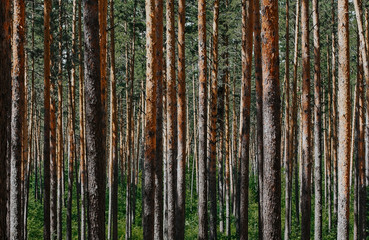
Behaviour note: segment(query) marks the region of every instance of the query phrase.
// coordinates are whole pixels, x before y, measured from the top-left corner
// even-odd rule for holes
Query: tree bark
[[[51,38],[50,29],[50,16],[51,12],[52,4],[51,0],[44,0],[44,149],[43,153],[44,167],[44,233],[43,237],[46,240],[50,239],[50,179],[50,70],[51,66],[50,53]]]
[[[251,77],[252,59],[253,33],[252,35],[253,27],[253,0],[248,1],[244,0],[242,2],[242,72],[240,118],[240,161],[241,165],[240,174],[240,215],[240,239],[248,239],[248,200],[249,182],[248,178],[249,174],[249,155],[250,133],[250,120],[251,88]]]
[[[216,180],[216,157],[217,127],[217,94],[218,88],[217,84],[218,72],[218,32],[219,10],[219,0],[215,0],[213,7],[213,24],[212,41],[213,39],[212,48],[212,64],[211,85],[210,112],[210,147],[209,151],[210,151],[208,171],[209,171],[209,185],[210,215],[210,234],[209,239],[217,239],[217,213]],[[217,157],[222,158],[222,155]]]
[[[24,91],[25,68],[25,54],[24,50],[25,36],[25,2],[22,0],[16,0],[13,5],[13,25],[12,29],[13,33],[12,40],[12,55],[13,59],[12,72],[12,95],[11,118],[11,136],[10,149],[11,153],[10,164],[10,224],[10,239],[22,239],[22,227],[23,223],[22,214],[21,196],[22,194],[21,190],[22,158],[22,138],[23,122],[22,113],[24,101],[22,100],[25,90]]]
[[[263,152],[264,156],[263,171],[263,216],[269,216],[263,218],[263,239],[281,239],[281,184],[280,143],[281,139],[280,106],[279,69],[279,49],[278,44],[279,40],[278,33],[278,1],[263,0],[261,9],[262,21],[261,33],[262,39],[263,82],[263,134],[264,144]]]
[[[0,239],[7,239],[7,210],[6,206],[8,201],[7,196],[7,176],[8,172],[7,165],[8,160],[7,155],[7,141],[10,134],[8,127],[8,117],[11,112],[11,71],[11,25],[12,21],[11,16],[11,5],[9,0],[5,0],[0,3],[0,27],[2,30],[0,34],[0,106],[0,176],[0,206],[4,206],[0,210]]]
[[[198,34],[199,42],[198,40],[199,58],[199,112],[198,116],[199,142],[199,187],[198,191],[199,195],[198,205],[199,227],[198,240],[208,239],[207,193],[207,123],[207,75],[206,30],[206,0],[198,0]]]
[[[187,134],[189,133],[189,129],[186,124],[190,123],[186,117],[188,116],[188,112],[186,108],[188,101],[186,101],[186,82],[185,49],[185,10],[186,0],[180,0],[178,3],[178,98],[177,109],[178,113],[177,118],[178,130],[178,134],[177,173],[177,192],[176,227],[176,239],[183,240],[185,235],[185,215],[186,193],[186,167],[185,163],[187,158],[186,149]]]
[[[338,76],[338,94],[337,98],[340,109],[338,112],[338,157],[337,161],[338,163],[338,207],[337,211],[338,215],[337,232],[337,239],[349,239],[349,172],[351,128],[350,123],[351,115],[350,92],[349,43],[349,35],[348,4],[348,0],[338,0],[338,57],[339,61]]]
[[[291,152],[290,149],[292,145],[290,145],[290,128],[291,130],[290,123],[290,93],[289,70],[289,0],[286,0],[286,33],[285,37],[286,41],[285,66],[285,100],[286,104],[285,111],[285,140],[284,145],[285,147],[284,152],[286,175],[285,200],[285,239],[287,240],[290,238],[291,228],[291,208],[290,210],[291,205],[292,173],[292,159],[290,155]]]
[[[115,57],[115,37],[114,18],[114,0],[110,0],[110,24],[111,28],[110,33],[110,60],[111,66],[110,71],[110,81],[111,85],[110,90],[111,91],[110,98],[110,111],[111,117],[110,124],[110,143],[109,166],[109,204],[108,235],[108,239],[118,240],[118,160],[117,143],[118,139],[117,134],[118,134],[117,111],[116,82]]]
[[[301,17],[302,35],[301,39],[302,51],[302,94],[301,99],[302,117],[301,121],[302,131],[302,165],[301,174],[302,172],[301,193],[301,239],[310,239],[311,194],[311,167],[312,163],[311,154],[311,125],[310,90],[310,65],[309,42],[309,0],[303,0],[301,7]]]
[[[154,239],[154,202],[155,188],[154,175],[155,171],[156,149],[156,98],[157,90],[156,92],[157,85],[156,76],[155,61],[157,60],[155,52],[156,44],[156,38],[155,34],[156,29],[155,4],[155,0],[146,0],[146,45],[146,87],[145,132],[145,148],[144,171],[143,205],[143,235],[144,239]]]
[[[89,208],[88,215],[89,222],[88,235],[89,239],[105,239],[105,165],[104,144],[103,129],[104,123],[101,117],[104,113],[101,95],[101,88],[100,55],[99,57],[100,48],[98,39],[95,37],[99,35],[98,1],[91,1],[83,0],[83,10],[84,30],[85,46],[84,59],[86,60],[84,63],[86,69],[84,79],[85,83],[86,111],[86,138],[87,158],[88,164],[87,168],[88,178],[88,204]]]
[[[319,26],[320,28],[319,17],[319,8],[317,0],[313,0],[312,4],[313,6],[313,14],[314,36],[314,121],[314,184],[315,182],[314,188],[315,192],[314,194],[315,198],[314,203],[315,203],[314,210],[314,239],[318,240],[322,239],[322,168],[321,164],[322,160],[321,129],[321,87],[320,52],[320,33]]]

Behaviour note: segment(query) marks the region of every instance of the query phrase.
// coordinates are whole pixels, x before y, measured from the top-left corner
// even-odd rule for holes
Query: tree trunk
[[[115,39],[114,16],[114,0],[110,0],[110,26],[112,27],[110,31],[111,42],[110,43],[110,61],[111,65],[110,74],[111,90],[110,99],[110,112],[111,116],[110,125],[110,143],[109,166],[109,204],[108,235],[108,239],[118,240],[118,236],[118,173],[118,160],[117,143],[118,137],[117,108],[116,85],[116,81],[115,74],[116,76],[115,63]]]
[[[23,223],[22,214],[21,196],[22,194],[21,190],[22,158],[22,138],[23,122],[22,113],[24,101],[22,100],[24,93],[25,61],[24,45],[25,41],[25,2],[22,0],[16,0],[13,5],[13,26],[12,47],[13,45],[12,54],[13,59],[12,72],[12,95],[11,118],[11,141],[10,149],[11,153],[10,164],[10,224],[10,239],[22,239],[22,221]]]
[[[1,61],[0,66],[0,134],[0,205],[3,207],[0,211],[0,239],[7,239],[7,211],[6,207],[7,203],[7,176],[8,172],[7,165],[8,160],[7,155],[7,141],[10,134],[8,127],[8,117],[11,112],[11,66],[11,25],[12,21],[11,16],[11,5],[9,0],[1,1],[0,8],[0,28],[3,29],[0,35],[0,57]]]
[[[286,175],[285,180],[286,178],[285,197],[285,233],[284,235],[286,240],[290,239],[291,227],[290,222],[291,224],[291,211],[290,207],[291,207],[292,172],[292,159],[290,155],[291,152],[290,149],[292,145],[290,145],[290,128],[291,130],[290,123],[290,93],[289,70],[289,0],[286,0],[286,33],[285,37],[286,41],[285,66],[285,100],[286,104],[285,111],[285,140],[284,144],[285,148],[284,150],[285,156],[284,154],[285,161],[284,159]]]
[[[206,30],[206,0],[198,0],[198,34],[199,42],[198,40],[199,58],[199,112],[198,116],[199,142],[199,187],[198,191],[199,195],[198,205],[199,227],[198,240],[208,239],[207,193],[207,123],[207,75]]]
[[[250,119],[251,87],[251,77],[252,59],[253,33],[252,35],[253,27],[253,0],[248,1],[244,0],[242,2],[242,74],[241,93],[240,116],[240,160],[241,164],[240,175],[240,215],[240,239],[248,239],[248,203],[249,179],[248,181],[249,173],[249,154],[250,132]]]
[[[320,50],[319,9],[317,0],[313,0],[313,14],[314,36],[314,121],[314,184],[315,182],[314,188],[315,192],[314,194],[315,198],[314,203],[314,239],[318,240],[322,239],[322,169],[321,164],[322,160],[321,129],[321,85],[320,54]]]
[[[88,164],[87,168],[88,180],[88,205],[89,209],[88,214],[89,224],[88,235],[89,239],[105,239],[105,171],[106,161],[105,163],[103,129],[104,123],[101,117],[104,113],[101,97],[100,68],[100,55],[99,57],[100,48],[98,39],[95,37],[99,35],[98,1],[91,1],[83,0],[83,13],[84,27],[85,49],[84,58],[88,61],[85,61],[85,77],[86,114],[87,158]]]
[[[189,115],[186,107],[188,107],[188,101],[186,101],[186,82],[185,49],[185,10],[186,0],[180,0],[178,3],[178,101],[177,108],[178,113],[177,118],[178,130],[178,134],[177,173],[177,193],[176,226],[176,239],[183,240],[185,235],[185,214],[186,192],[186,166],[185,164],[187,156],[186,151],[186,141],[190,139],[186,137],[189,132],[189,129],[186,124],[190,122],[185,117]]]
[[[254,0],[254,52],[255,60],[254,58],[255,70],[255,77],[256,99],[256,114],[257,124],[256,128],[257,140],[257,149],[258,171],[258,220],[259,240],[262,240],[263,232],[262,228],[263,224],[262,214],[263,210],[262,211],[263,200],[262,193],[263,189],[262,185],[263,181],[263,140],[262,107],[262,70],[261,47],[261,38],[260,34],[261,30],[260,15],[260,0]]]
[[[154,239],[154,208],[155,184],[154,179],[155,171],[156,149],[156,109],[157,87],[155,63],[157,60],[155,52],[156,44],[156,28],[155,5],[155,0],[146,0],[146,60],[147,58],[146,67],[146,105],[145,114],[145,148],[144,171],[143,203],[143,235],[144,239]]]
[[[311,194],[311,167],[312,163],[311,154],[311,132],[310,93],[310,65],[309,42],[309,4],[308,0],[303,0],[301,7],[301,18],[302,34],[301,38],[302,52],[302,92],[301,99],[302,117],[301,121],[302,133],[302,154],[301,165],[302,167],[301,172],[302,173],[301,190],[301,239],[310,239]]]
[[[279,70],[278,66],[279,58],[279,49],[278,44],[279,40],[278,33],[278,1],[263,0],[261,9],[262,21],[262,48],[263,70],[263,124],[264,128],[263,133],[263,152],[264,156],[263,171],[263,216],[269,216],[263,218],[263,239],[281,239],[281,175],[280,152],[281,142],[280,105]]]
[[[212,40],[213,40],[212,47],[212,65],[211,84],[211,88],[210,115],[210,149],[209,164],[208,168],[209,172],[209,183],[210,217],[210,239],[217,239],[217,213],[216,180],[216,157],[217,127],[217,94],[218,88],[217,84],[218,72],[218,32],[219,10],[219,0],[215,0],[213,7],[213,25]],[[218,158],[222,158],[222,156],[218,156]]]
[[[298,176],[297,154],[298,150],[297,149],[297,139],[298,135],[297,126],[297,114],[298,110],[297,97],[297,90],[298,78],[297,80],[298,57],[299,53],[298,48],[299,37],[300,11],[300,2],[301,1],[297,0],[296,5],[296,13],[295,11],[296,18],[295,22],[294,51],[293,70],[292,93],[292,116],[290,130],[291,128],[290,137],[290,155],[292,160],[291,163],[291,167],[293,170],[293,162],[295,162],[295,201],[297,222],[299,223],[300,215],[299,211],[298,179],[297,174]],[[291,221],[292,223],[292,216]]]
[[[63,177],[62,179],[63,172],[62,167],[63,161],[63,125],[62,121],[63,113],[63,87],[62,83],[63,79],[62,72],[62,56],[63,52],[62,43],[62,29],[63,31],[62,22],[62,0],[59,0],[58,7],[59,7],[58,28],[59,39],[58,46],[59,55],[58,64],[58,80],[57,84],[58,92],[58,105],[57,128],[57,161],[57,239],[60,240],[62,239],[62,185]]]
[[[349,36],[348,5],[348,0],[338,0],[338,57],[339,61],[338,76],[338,94],[337,98],[340,109],[338,112],[338,158],[337,160],[338,164],[338,207],[337,211],[338,215],[337,232],[337,239],[349,239],[349,172],[350,150],[350,138],[351,140],[350,131],[351,128],[350,123],[351,115],[350,92],[349,43]]]
[[[50,74],[51,76],[50,70],[51,66],[50,59],[50,47],[51,43],[50,24],[50,17],[52,6],[51,0],[44,0],[44,149],[43,153],[44,167],[44,234],[43,236],[45,240],[51,239],[50,232]]]
[[[76,150],[75,149],[75,116],[76,118],[75,109],[75,83],[76,71],[75,67],[76,47],[76,25],[77,5],[77,1],[73,0],[73,4],[72,29],[72,46],[71,69],[69,87],[69,118],[69,154],[68,177],[68,183],[67,216],[67,229],[66,231],[68,240],[72,240],[72,217],[73,185],[73,165],[75,162],[76,155],[75,154]],[[76,185],[78,185],[78,181],[76,181]],[[79,220],[78,225],[79,227]]]

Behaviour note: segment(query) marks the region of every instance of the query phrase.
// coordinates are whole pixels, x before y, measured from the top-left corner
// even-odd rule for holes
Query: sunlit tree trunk
[[[301,239],[310,239],[311,194],[311,166],[312,162],[311,155],[311,120],[310,97],[310,64],[309,41],[309,0],[302,0],[301,11],[301,18],[302,34],[301,38],[302,42],[301,44],[302,48],[302,89],[301,102],[302,116],[301,120],[302,134],[302,162],[301,167],[302,165],[301,174],[302,172],[301,191]]]
[[[318,0],[313,0],[312,4],[313,8],[313,15],[314,37],[314,184],[315,182],[314,188],[315,192],[314,193],[315,198],[314,203],[314,239],[318,240],[322,239],[322,168],[321,164],[322,160],[321,127],[321,89],[320,50],[320,32],[319,13]]]
[[[351,115],[350,92],[349,43],[349,33],[348,4],[348,0],[338,0],[338,57],[339,61],[338,76],[338,93],[337,100],[339,105],[340,111],[338,111],[338,157],[337,161],[338,163],[338,207],[337,212],[338,216],[337,229],[337,239],[349,239],[349,172],[351,128],[350,123]]]
[[[115,57],[115,31],[114,27],[112,27],[110,31],[110,61],[111,65],[110,72],[110,92],[111,90],[110,99],[110,141],[109,168],[109,202],[108,235],[108,239],[112,239],[114,240],[118,239],[118,173],[118,152],[117,143],[118,139],[117,134],[118,134],[117,111],[116,82]],[[114,0],[110,0],[110,26],[115,26],[114,25]]]
[[[22,239],[22,227],[23,223],[22,214],[21,196],[22,194],[21,190],[22,158],[22,138],[23,122],[22,113],[24,101],[22,99],[25,91],[24,87],[25,71],[25,54],[24,50],[25,36],[25,2],[22,0],[18,0],[13,2],[13,9],[12,48],[13,65],[12,66],[12,95],[11,118],[11,136],[10,149],[11,153],[10,164],[10,224],[10,239]]]
[[[261,31],[262,41],[263,82],[263,140],[264,138],[263,147],[264,160],[263,169],[263,217],[263,239],[281,239],[281,184],[280,143],[281,139],[280,106],[279,70],[278,66],[279,58],[279,49],[278,44],[279,40],[278,31],[278,1],[263,0],[261,9],[262,21]]]
[[[198,119],[199,141],[199,178],[198,191],[199,195],[198,206],[199,223],[199,227],[198,240],[208,239],[208,225],[207,202],[207,130],[207,75],[206,30],[206,0],[198,0],[198,35],[199,63],[199,110]]]
[[[146,60],[146,86],[145,129],[145,148],[144,171],[143,207],[143,235],[144,239],[154,239],[154,208],[155,184],[154,180],[156,155],[156,119],[156,87],[157,89],[155,62],[157,58],[155,54],[156,42],[155,29],[156,31],[155,4],[155,0],[146,0]]]
[[[178,3],[178,99],[177,108],[178,114],[177,118],[178,130],[178,134],[177,175],[177,194],[176,227],[177,225],[176,234],[176,239],[180,240],[184,239],[185,233],[185,215],[186,193],[186,167],[185,162],[187,157],[186,148],[186,143],[189,139],[186,137],[189,133],[189,129],[186,124],[189,124],[189,119],[185,117],[189,115],[187,109],[189,103],[186,99],[186,77],[185,54],[185,10],[186,0],[180,0]]]
[[[284,235],[286,240],[289,239],[291,231],[290,218],[291,220],[291,211],[290,207],[291,207],[292,172],[292,159],[290,155],[291,151],[290,150],[291,147],[290,142],[290,128],[291,130],[290,123],[290,98],[289,65],[289,0],[286,0],[286,32],[285,36],[286,42],[285,65],[285,100],[286,104],[285,109],[285,126],[284,159],[286,175],[285,194],[285,231]]]

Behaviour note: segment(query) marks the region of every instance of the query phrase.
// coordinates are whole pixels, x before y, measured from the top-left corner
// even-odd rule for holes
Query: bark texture
[[[281,175],[280,157],[281,145],[280,101],[279,74],[279,50],[278,43],[279,39],[278,32],[278,1],[274,0],[263,0],[261,9],[262,23],[261,29],[262,43],[262,58],[263,80],[263,141],[263,153],[264,157],[263,168],[263,217],[263,239],[281,239],[281,183],[280,179]]]
[[[5,0],[0,2],[0,27],[2,30],[0,33],[0,117],[0,187],[0,206],[4,206],[0,210],[0,239],[7,239],[7,225],[6,221],[7,217],[7,208],[5,207],[7,204],[7,167],[8,163],[7,154],[7,140],[10,133],[8,130],[8,118],[11,108],[11,22],[12,24],[11,15],[11,5],[9,0]]]
[[[88,205],[89,209],[88,214],[89,223],[88,234],[89,239],[105,239],[105,170],[106,164],[104,152],[103,129],[104,123],[101,117],[104,112],[101,99],[100,64],[100,55],[99,57],[100,48],[98,38],[95,37],[99,35],[98,1],[93,1],[83,0],[84,39],[85,39],[84,65],[86,70],[84,77],[85,86],[86,122],[86,152],[88,164],[87,166],[88,180]]]
[[[341,240],[349,238],[349,165],[350,157],[351,125],[350,81],[349,54],[349,33],[348,4],[348,0],[338,0],[338,58],[339,63],[338,72],[338,88],[337,101],[339,106],[338,117],[338,134],[337,132],[338,144],[337,164],[338,170],[338,193],[337,212],[338,216],[337,227],[337,239]]]

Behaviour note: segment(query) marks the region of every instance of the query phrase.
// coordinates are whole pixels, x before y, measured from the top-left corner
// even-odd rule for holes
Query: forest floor
[[[40,200],[35,201],[34,188],[34,180],[32,175],[30,182],[29,208],[28,223],[28,235],[29,239],[43,239],[43,206]],[[186,199],[185,239],[197,239],[198,224],[197,201],[196,191],[194,190],[193,199],[191,199],[191,173],[187,168],[186,181],[187,184]],[[249,192],[249,239],[254,240],[258,239],[258,194],[257,190],[256,177],[250,175]],[[125,239],[125,227],[126,191],[125,180],[123,187],[121,177],[119,177],[118,202],[118,233],[119,239]],[[142,215],[141,180],[136,192],[137,199],[136,208],[136,216],[132,231],[132,239],[142,239]],[[329,233],[328,226],[328,218],[327,209],[323,203],[323,239],[331,240],[336,239],[336,225],[334,219],[332,223],[332,229]],[[300,225],[296,217],[296,212],[294,190],[293,184],[292,217],[292,226],[291,239],[300,239]],[[73,196],[72,231],[73,239],[78,239],[77,208],[76,203],[77,195],[74,180]],[[353,224],[354,220],[353,207],[353,191],[352,189],[350,204],[350,239],[353,239]],[[282,181],[282,236],[284,236],[285,200],[284,202],[285,189],[284,181]],[[235,218],[231,214],[231,235],[230,239],[237,239],[235,223]],[[311,235],[314,236],[314,199],[312,194]],[[63,236],[65,236],[66,226],[66,205],[63,207]],[[219,216],[218,219],[218,239],[227,239],[224,233],[220,233],[219,228]],[[67,183],[66,181],[64,199],[66,204],[67,188]],[[108,209],[108,201],[106,201],[107,206],[106,219],[107,223]],[[106,199],[108,199],[108,187],[106,193]],[[284,172],[282,173],[282,179],[284,180]],[[218,214],[219,212],[219,201],[218,203]],[[367,223],[369,223],[369,218],[367,218]],[[67,171],[64,175],[67,176]]]

